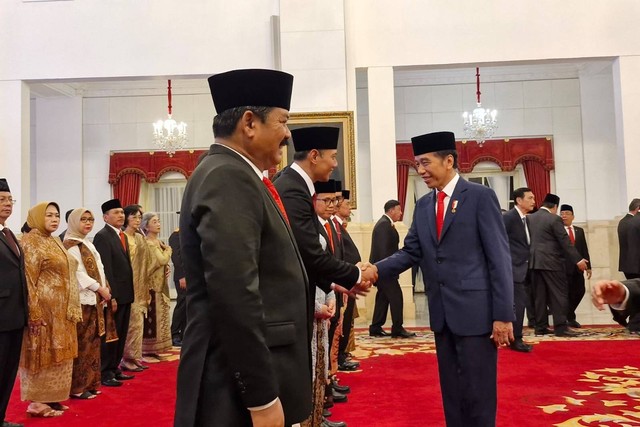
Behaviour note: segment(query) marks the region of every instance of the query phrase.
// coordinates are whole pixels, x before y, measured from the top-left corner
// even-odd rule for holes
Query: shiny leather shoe
[[[324,419],[321,424],[321,427],[347,427],[347,425],[346,423],[342,421],[338,421],[334,422],[326,419]]]
[[[535,331],[535,335],[538,336],[545,335],[549,335],[553,334],[553,331],[548,328],[543,328],[545,329],[536,329]]]
[[[2,425],[2,427],[23,427],[23,424],[10,422],[8,421],[4,421]]]
[[[558,330],[555,332],[555,336],[560,337],[579,337],[581,334],[575,331],[574,331],[567,328],[565,329]]]
[[[528,353],[532,351],[533,350],[532,346],[525,343],[520,339],[519,339],[510,344],[510,348],[515,351]]]
[[[182,339],[178,338],[180,337],[174,337],[176,338],[172,338],[172,345],[175,347],[181,347],[182,345]]]
[[[341,371],[355,371],[359,367],[359,363],[355,364],[357,363],[347,362],[346,361],[338,365],[338,370]]]
[[[390,334],[382,329],[375,330],[371,329],[369,331],[369,335],[373,337],[385,337],[390,336]]]
[[[118,387],[122,386],[123,383],[122,382],[115,379],[116,378],[110,378],[112,379],[102,380],[101,383],[103,386],[112,387]]]
[[[115,379],[119,381],[130,380],[135,378],[135,376],[133,375],[129,375],[121,373],[115,375]]]
[[[332,388],[331,389],[331,394],[333,398],[333,402],[336,403],[344,403],[348,401],[347,396],[343,394],[338,392]]]
[[[324,410],[323,408],[323,412],[322,416],[325,418],[327,418],[331,416],[332,414],[329,410],[325,408]]]
[[[411,338],[416,337],[416,334],[412,332],[410,332],[404,329],[400,330],[402,331],[396,332],[392,332],[391,337],[394,338]]]
[[[570,320],[572,321],[568,321],[567,324],[569,327],[576,328],[580,328],[583,326],[580,323],[575,320]]]
[[[349,394],[351,390],[349,386],[344,385],[340,385],[337,381],[338,380],[331,380],[331,385],[333,389],[340,393],[345,394]]]

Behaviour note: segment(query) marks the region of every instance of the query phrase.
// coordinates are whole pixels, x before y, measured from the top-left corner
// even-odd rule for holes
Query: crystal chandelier
[[[464,112],[463,116],[464,120],[464,131],[467,137],[476,141],[481,147],[487,138],[488,140],[494,133],[497,127],[497,111],[483,108],[481,104],[480,79],[479,67],[476,66],[477,106],[472,113]]]
[[[183,122],[177,123],[172,117],[172,107],[171,102],[172,98],[171,89],[171,80],[168,80],[168,118],[165,120],[159,120],[153,124],[154,129],[153,134],[155,145],[160,149],[166,151],[171,157],[176,151],[185,147],[188,140],[187,135],[187,125]]]

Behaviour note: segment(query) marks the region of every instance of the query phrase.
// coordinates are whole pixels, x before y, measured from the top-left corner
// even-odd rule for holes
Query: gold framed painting
[[[334,112],[292,113],[288,122],[288,126],[291,130],[304,127],[321,126],[328,126],[340,128],[338,147],[338,166],[332,173],[331,178],[342,182],[343,189],[350,189],[350,198],[352,209],[357,209],[357,194],[355,160],[355,143],[353,111],[338,111]],[[277,170],[279,170],[293,162],[293,146],[284,147],[282,161]]]

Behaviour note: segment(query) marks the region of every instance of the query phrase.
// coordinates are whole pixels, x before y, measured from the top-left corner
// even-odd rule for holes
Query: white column
[[[65,229],[64,215],[67,210],[83,206],[83,158],[82,135],[82,96],[64,97],[40,98],[36,99],[36,151],[35,155],[36,175],[36,202],[51,200],[58,203],[61,210],[61,219],[60,231]]]
[[[618,57],[614,62],[613,71],[614,98],[616,121],[616,136],[617,140],[621,195],[621,212],[626,212],[629,201],[633,198],[640,198],[640,169],[637,164],[640,159],[640,122],[638,118],[640,114],[640,56]]]
[[[376,220],[382,215],[385,202],[391,199],[397,199],[397,180],[395,147],[396,143],[395,134],[394,84],[392,67],[374,67],[368,69],[369,126],[370,139],[371,181],[372,194],[371,199],[372,220]],[[360,219],[367,222],[366,218]]]
[[[4,125],[0,127],[0,177],[6,178],[12,191],[12,195],[17,201],[12,214],[8,221],[7,225],[17,232],[26,218],[27,211],[30,206],[30,93],[28,85],[21,81],[0,81],[0,116],[3,120]]]

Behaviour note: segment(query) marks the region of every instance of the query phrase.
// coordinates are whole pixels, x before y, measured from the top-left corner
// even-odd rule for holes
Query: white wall
[[[278,14],[278,0],[187,0],[178,2],[170,0],[106,1],[94,0],[24,3],[20,0],[3,0],[0,17],[0,80],[65,79],[104,77],[207,75],[234,68],[273,67],[271,42],[270,17]]]

